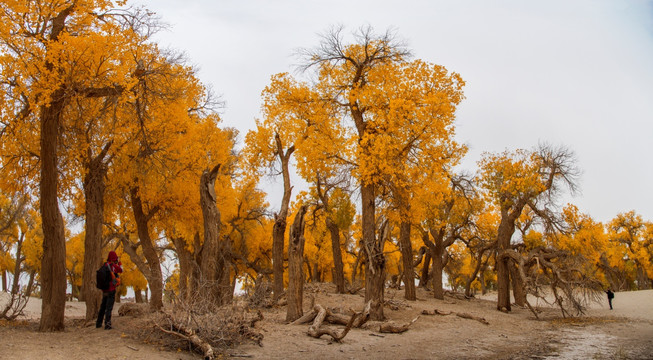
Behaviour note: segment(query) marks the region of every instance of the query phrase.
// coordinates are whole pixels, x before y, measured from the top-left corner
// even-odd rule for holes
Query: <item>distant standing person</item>
[[[612,289],[608,289],[606,292],[609,304],[611,310],[613,309],[612,302],[612,301],[614,297],[614,293],[610,290]]]
[[[118,274],[122,272],[121,263],[115,251],[110,251],[108,255],[107,262],[102,266],[106,266],[110,271],[111,278],[109,286],[106,290],[103,290],[103,296],[96,324],[96,328],[100,328],[104,318],[105,330],[112,329],[111,320],[112,312],[115,300],[116,289],[120,284],[120,278]]]

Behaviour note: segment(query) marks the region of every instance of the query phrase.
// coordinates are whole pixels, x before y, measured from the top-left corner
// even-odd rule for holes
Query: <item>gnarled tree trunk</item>
[[[375,211],[375,186],[372,184],[365,184],[361,186],[362,212],[362,244],[364,248],[365,270],[365,302],[371,302],[370,316],[372,320],[376,320],[381,321],[385,319],[383,311],[385,276],[385,257],[383,253],[383,243],[385,239],[383,233],[378,240],[376,234]]]
[[[416,300],[416,294],[414,276],[412,245],[410,240],[411,226],[410,221],[402,221],[400,225],[400,233],[399,240],[402,257],[403,271],[403,281],[405,285],[405,299],[410,300]]]
[[[130,191],[132,207],[137,228],[138,234],[143,251],[143,254],[147,262],[147,270],[140,269],[146,278],[151,292],[150,305],[153,309],[160,310],[163,306],[162,293],[163,295],[163,279],[159,257],[152,239],[149,233],[149,221],[159,209],[154,207],[147,215],[144,211],[142,202],[139,193],[138,187],[132,187]],[[133,261],[138,266],[139,262]]]
[[[337,292],[341,294],[345,293],[345,288],[344,267],[340,245],[340,232],[336,223],[333,222],[331,218],[327,214],[326,221],[326,226],[329,232],[331,237],[332,253],[334,262],[333,275],[333,282],[336,286]]]
[[[510,267],[510,274],[513,291],[514,300],[516,305],[522,307],[526,306],[526,292],[524,287],[524,283],[520,275],[515,263],[511,261],[509,265]]]
[[[53,93],[51,102],[41,108],[41,117],[40,160],[41,168],[40,191],[40,208],[42,221],[43,239],[43,252],[40,275],[41,279],[42,301],[41,317],[38,331],[60,331],[64,329],[64,316],[66,296],[66,249],[63,219],[58,204],[58,172],[57,168],[60,118],[65,105],[64,89],[58,89]]]
[[[287,224],[288,211],[292,188],[290,184],[289,161],[290,157],[294,151],[294,146],[292,146],[284,153],[282,144],[279,135],[275,133],[275,140],[277,148],[277,153],[281,162],[284,189],[279,213],[275,214],[275,221],[273,227],[273,244],[272,248],[273,258],[273,271],[274,279],[273,290],[275,298],[279,298],[283,292],[284,287],[283,274],[283,268],[284,258],[283,256],[285,232]]]
[[[497,282],[498,294],[497,309],[501,311],[511,311],[510,296],[510,259],[503,254],[510,248],[510,241],[515,229],[515,221],[517,217],[507,211],[502,209],[502,215],[497,237],[497,251],[496,258]],[[518,213],[521,214],[521,208]]]
[[[104,146],[102,150],[97,156],[93,157],[90,147],[87,152],[88,156],[87,161],[85,165],[87,172],[84,178],[85,210],[85,221],[84,260],[82,284],[82,293],[86,306],[86,320],[91,321],[96,319],[99,310],[102,294],[102,292],[96,288],[96,279],[95,272],[101,266],[103,258],[102,253],[102,226],[104,219],[104,198],[106,183],[107,166],[105,162],[105,158],[111,145],[111,141]]]
[[[427,249],[424,259],[424,262],[420,279],[419,287],[421,287],[425,288],[428,286],[430,265],[432,261],[430,250]],[[428,234],[423,235],[428,238]]]
[[[200,185],[200,201],[203,215],[204,227],[204,243],[202,247],[202,255],[200,265],[200,282],[202,282],[200,289],[200,296],[215,304],[222,305],[225,298],[225,294],[230,290],[230,287],[227,249],[226,244],[221,243],[219,238],[220,222],[220,213],[216,205],[215,182],[220,166],[216,165],[211,171],[205,170],[201,176]]]
[[[193,256],[186,246],[186,242],[183,238],[177,237],[171,237],[172,242],[173,242],[179,263],[179,268],[180,272],[179,277],[179,294],[178,296],[181,301],[186,301],[189,299],[192,281]]]
[[[288,303],[286,321],[291,322],[299,318],[303,315],[303,287],[304,283],[303,256],[305,240],[304,236],[306,205],[300,208],[290,229],[289,235],[288,254],[288,270],[289,278],[288,289],[286,298]]]

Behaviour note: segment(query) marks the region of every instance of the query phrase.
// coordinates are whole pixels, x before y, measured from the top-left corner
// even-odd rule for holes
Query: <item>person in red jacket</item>
[[[100,328],[104,318],[105,330],[112,329],[111,320],[112,311],[115,301],[116,289],[120,284],[120,278],[118,274],[122,272],[121,263],[117,255],[114,251],[110,251],[108,255],[107,262],[102,266],[108,266],[111,271],[111,275],[112,279],[108,290],[103,290],[103,296],[96,324],[96,328]]]

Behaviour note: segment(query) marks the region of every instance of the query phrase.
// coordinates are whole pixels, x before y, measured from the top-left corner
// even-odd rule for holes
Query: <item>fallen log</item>
[[[424,315],[439,315],[444,316],[452,314],[452,312],[448,312],[437,310],[439,309],[434,309],[433,311],[423,310],[422,313]]]
[[[408,328],[420,317],[419,315],[410,322],[402,325],[398,325],[392,322],[389,322],[381,324],[379,328],[379,332],[384,333],[402,333],[408,330]]]
[[[326,311],[326,315],[324,321],[330,324],[341,325],[346,326],[351,319],[351,317],[325,309]],[[371,309],[371,302],[368,302],[363,310],[360,314],[356,319],[352,325],[353,328],[361,328],[369,319],[369,313]],[[296,325],[307,323],[314,320],[317,315],[315,308],[291,324]],[[356,313],[353,309],[348,310],[352,313]]]
[[[489,325],[489,322],[485,319],[481,317],[474,316],[470,314],[466,313],[456,313],[456,316],[467,319],[470,319],[478,321],[486,325]]]
[[[489,325],[489,323],[486,319],[469,314],[468,313],[450,312],[441,311],[437,309],[432,310],[434,311],[424,310],[423,310],[421,314],[426,315],[440,315],[444,316],[453,314],[457,316],[462,318],[475,320],[480,322],[486,325]]]
[[[324,335],[330,335],[333,341],[340,342],[346,335],[352,327],[353,323],[360,314],[354,313],[351,317],[346,327],[339,331],[327,328],[321,326],[327,315],[327,310],[318,304],[319,305],[315,305],[314,309],[317,313],[313,323],[308,331],[308,335],[315,338],[319,338]]]
[[[452,291],[448,290],[447,290],[443,293],[446,295],[459,300],[469,300],[474,297],[472,296],[466,296],[465,294]]]
[[[195,333],[192,329],[188,329],[182,326],[177,326],[175,331],[167,330],[157,324],[158,328],[165,333],[177,336],[182,338],[190,342],[197,347],[201,349],[205,360],[211,360],[215,359],[215,355],[212,346],[195,334]]]
[[[318,313],[314,310],[310,310],[312,311],[308,312],[296,320],[291,323],[291,325],[299,325],[303,324],[308,323],[314,320]]]

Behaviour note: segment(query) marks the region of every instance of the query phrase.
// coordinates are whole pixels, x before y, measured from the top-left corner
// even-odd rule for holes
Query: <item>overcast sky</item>
[[[569,200],[599,221],[608,221],[619,213],[634,210],[648,220],[653,220],[653,1],[635,0],[549,0],[545,1],[421,0],[326,1],[296,0],[140,0],[130,4],[144,4],[172,27],[156,37],[161,45],[184,51],[192,63],[200,68],[199,78],[221,95],[226,104],[222,114],[223,124],[241,130],[241,140],[259,115],[261,92],[274,73],[294,71],[296,49],[316,46],[320,40],[319,35],[335,25],[344,25],[347,34],[364,25],[370,25],[380,33],[392,27],[412,50],[415,57],[460,73],[466,82],[466,98],[458,109],[456,124],[458,141],[468,144],[470,149],[463,166],[473,172],[482,151],[497,152],[519,148],[529,149],[541,142],[567,146],[575,152],[583,174],[580,183],[582,194]]]

